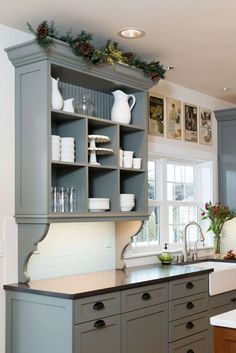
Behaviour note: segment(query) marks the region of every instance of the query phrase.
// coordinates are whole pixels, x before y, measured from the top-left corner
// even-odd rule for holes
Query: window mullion
[[[167,198],[167,159],[164,159],[163,157],[162,162],[162,187],[163,191],[162,195],[163,199],[163,203],[161,216],[162,222],[162,229],[161,244],[163,247],[165,243],[169,243],[169,214]]]

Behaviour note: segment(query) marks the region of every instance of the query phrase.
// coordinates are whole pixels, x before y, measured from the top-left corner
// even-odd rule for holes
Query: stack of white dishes
[[[124,211],[128,212],[130,211],[134,208],[135,204],[135,194],[120,194],[120,205],[121,211]]]
[[[52,154],[51,158],[55,161],[59,161],[60,159],[60,136],[55,135],[51,135]]]
[[[102,212],[106,211],[110,209],[110,199],[108,198],[89,198],[89,205],[88,207],[90,212]]]
[[[72,137],[65,137],[61,138],[61,161],[68,162],[74,162],[75,160],[75,139]]]

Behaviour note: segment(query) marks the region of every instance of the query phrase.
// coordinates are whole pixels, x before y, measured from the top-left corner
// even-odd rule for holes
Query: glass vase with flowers
[[[215,254],[220,254],[221,250],[220,248],[221,242],[221,235],[224,224],[228,221],[235,217],[235,214],[231,211],[230,211],[228,207],[217,202],[214,206],[211,201],[205,204],[205,208],[206,209],[202,210],[201,217],[202,215],[202,220],[204,220],[208,219],[210,222],[210,226],[209,226],[207,231],[212,231],[214,234],[214,250]]]

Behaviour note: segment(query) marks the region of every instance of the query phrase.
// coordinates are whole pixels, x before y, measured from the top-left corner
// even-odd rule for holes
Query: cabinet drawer
[[[169,341],[172,342],[180,339],[208,329],[209,324],[208,313],[209,312],[204,312],[202,313],[190,316],[186,318],[177,320],[169,323]]]
[[[160,284],[142,287],[126,290],[121,293],[121,304],[122,312],[126,312],[138,309],[140,309],[157,304],[162,303],[168,300],[168,283],[162,283]]]
[[[171,321],[175,320],[202,312],[208,310],[208,292],[204,292],[199,294],[191,296],[187,298],[177,299],[170,302],[169,303],[169,321]]]
[[[120,292],[115,292],[102,295],[83,298],[75,301],[74,312],[74,322],[75,324],[98,319],[102,317],[105,317],[118,314],[120,313]]]
[[[193,335],[193,336],[185,338],[173,343],[169,344],[169,353],[209,353],[208,346],[208,332],[206,331],[201,333]]]
[[[82,324],[74,325],[74,348],[73,352],[80,353],[96,352],[97,353],[120,353],[120,327],[121,329],[120,320],[120,315],[110,317],[106,318],[88,322]]]
[[[181,298],[200,293],[206,291],[208,292],[208,275],[203,275],[201,276],[197,276],[186,278],[181,279],[169,282],[169,286],[170,300]]]

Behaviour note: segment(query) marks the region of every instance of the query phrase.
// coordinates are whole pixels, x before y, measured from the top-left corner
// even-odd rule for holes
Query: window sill
[[[152,250],[154,251],[142,252],[132,252],[132,254],[130,250],[130,253],[126,255],[124,255],[124,260],[139,258],[156,256],[161,254],[162,252],[162,250]],[[181,253],[179,254],[183,253],[183,249],[181,248],[176,249],[176,248],[174,249],[168,249],[171,254],[176,254]],[[204,247],[197,249],[201,252],[207,250],[213,250],[213,247],[209,246],[205,246],[207,247],[202,248]]]

